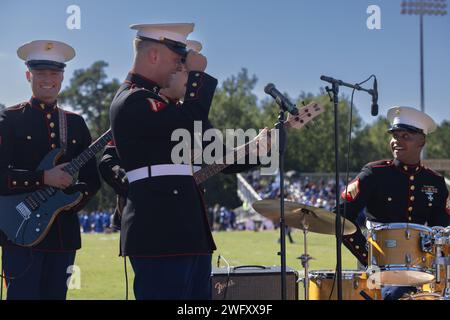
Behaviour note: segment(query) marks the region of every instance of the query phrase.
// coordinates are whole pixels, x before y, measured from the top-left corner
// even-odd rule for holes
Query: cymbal
[[[311,232],[333,235],[335,234],[335,227],[336,215],[333,213],[324,209],[306,205],[290,201],[285,201],[285,221],[287,226],[304,230],[305,229]],[[252,204],[253,209],[260,214],[278,224],[280,217],[280,199],[265,199],[257,201]],[[353,234],[357,229],[355,225],[346,218],[342,234],[347,235]],[[344,222],[344,220],[341,216],[341,227]]]

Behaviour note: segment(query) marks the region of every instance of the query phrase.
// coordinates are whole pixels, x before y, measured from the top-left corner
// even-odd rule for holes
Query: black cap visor
[[[141,36],[137,36],[138,39],[157,42],[165,45],[170,49],[177,54],[182,56],[184,59],[187,55],[187,53],[186,44],[180,42],[165,38],[162,40],[158,40]]]
[[[409,125],[405,124],[396,124],[389,128],[387,132],[391,133],[395,131],[405,131],[405,130],[410,132],[424,134],[423,130],[414,126]]]
[[[25,63],[31,71],[32,70],[49,70],[64,71],[66,64],[48,60],[30,60]]]

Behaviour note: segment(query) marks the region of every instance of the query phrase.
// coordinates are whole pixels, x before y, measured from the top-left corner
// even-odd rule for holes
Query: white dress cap
[[[426,135],[436,130],[437,126],[435,122],[431,117],[424,113],[414,108],[402,106],[394,106],[388,110],[387,117],[388,121],[391,123],[391,127],[388,131],[390,132],[398,130],[408,130],[417,132],[422,133]]]

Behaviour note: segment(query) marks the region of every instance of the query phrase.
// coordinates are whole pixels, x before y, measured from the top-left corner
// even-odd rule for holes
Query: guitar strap
[[[66,114],[63,109],[58,108],[59,117],[59,121],[60,141],[60,146],[63,151],[63,153],[66,153],[67,147],[67,119]]]

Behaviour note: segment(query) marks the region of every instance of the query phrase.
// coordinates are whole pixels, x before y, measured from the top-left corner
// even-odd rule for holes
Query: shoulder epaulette
[[[434,175],[439,177],[443,177],[443,175],[442,175],[436,171],[428,167],[424,166],[422,167],[427,171],[428,171]]]
[[[25,102],[9,107],[8,107],[3,110],[8,111],[15,111],[20,110],[27,106],[30,103],[26,102]]]
[[[384,159],[383,160],[379,160],[367,163],[365,166],[370,167],[384,167],[392,165],[393,161],[392,160]]]

